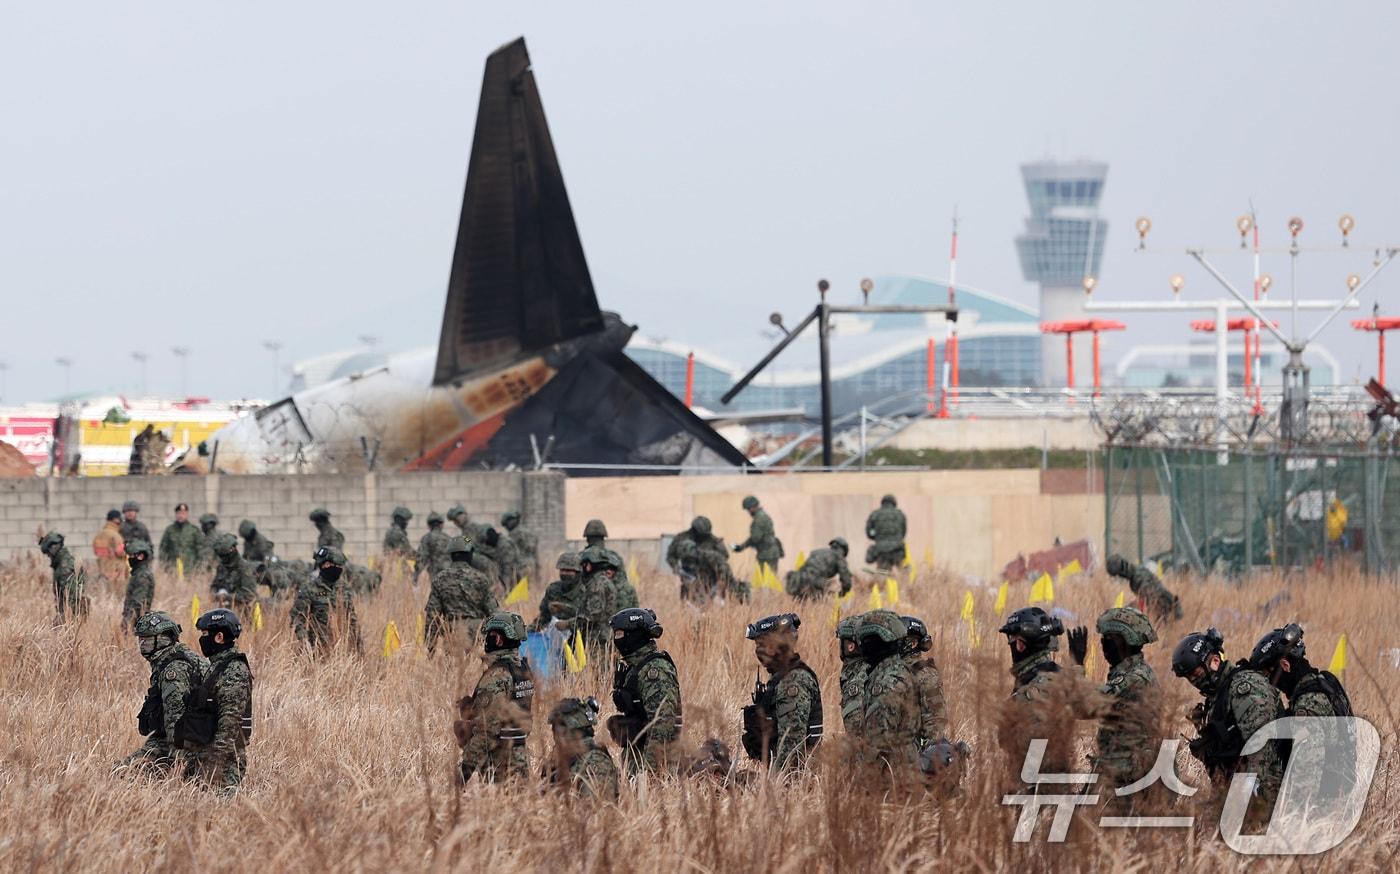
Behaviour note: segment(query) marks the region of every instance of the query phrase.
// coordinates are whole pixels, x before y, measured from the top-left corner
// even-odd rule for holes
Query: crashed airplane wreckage
[[[386,364],[302,391],[229,424],[206,441],[207,454],[188,466],[232,473],[535,467],[542,463],[651,465],[678,469],[747,464],[744,456],[622,352],[635,329],[615,314],[600,311],[523,38],[496,50],[487,58],[439,346],[390,357]]]

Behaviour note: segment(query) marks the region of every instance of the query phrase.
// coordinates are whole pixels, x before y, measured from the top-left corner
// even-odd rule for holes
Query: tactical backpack
[[[165,739],[164,716],[164,705],[159,682],[160,673],[170,664],[175,661],[183,661],[193,670],[195,677],[201,677],[203,672],[202,665],[194,654],[182,647],[158,666],[153,666],[152,679],[142,706],[138,714],[138,730],[141,735]]]
[[[202,684],[191,690],[184,713],[175,726],[175,741],[183,745],[206,746],[212,742],[217,730],[219,711],[216,695],[218,681],[229,665],[236,661],[242,662],[248,668],[247,656],[240,652],[227,659],[214,668]],[[250,670],[250,685],[249,694],[242,717],[242,732],[245,743],[251,738],[252,728],[251,698],[252,676]]]

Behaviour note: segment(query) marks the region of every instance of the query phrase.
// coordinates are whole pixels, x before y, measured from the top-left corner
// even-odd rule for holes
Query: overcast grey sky
[[[174,344],[191,346],[190,391],[221,397],[269,395],[272,363],[260,340],[283,340],[283,361],[344,347],[371,333],[390,349],[436,343],[484,56],[521,33],[526,36],[600,300],[652,334],[701,345],[749,335],[758,349],[767,312],[806,310],[822,275],[851,298],[861,275],[903,272],[944,276],[952,205],[963,218],[959,280],[1034,304],[1034,287],[1022,279],[1012,243],[1027,211],[1017,164],[1041,156],[1102,158],[1112,164],[1102,210],[1112,225],[1100,284],[1104,297],[1166,296],[1171,272],[1187,276],[1187,297],[1215,291],[1186,257],[1134,256],[1133,218],[1150,214],[1157,242],[1232,244],[1234,219],[1253,198],[1269,242],[1280,243],[1288,214],[1304,216],[1310,241],[1334,243],[1339,213],[1356,215],[1358,241],[1400,241],[1397,4],[870,2],[545,3],[173,2],[9,3],[0,16],[0,360],[9,363],[7,401],[44,399],[63,390],[57,354],[73,358],[73,389],[133,389],[138,372],[130,351],[148,351],[152,391],[179,389]],[[1308,296],[1335,295],[1370,259],[1364,253],[1304,260],[1298,278]],[[1374,343],[1340,325],[1326,336],[1349,378],[1372,370]],[[1181,320],[1135,319],[1127,342],[1188,340]],[[1400,266],[1364,295],[1394,313]],[[1223,259],[1244,280],[1247,261]],[[1265,269],[1287,276],[1279,257]]]

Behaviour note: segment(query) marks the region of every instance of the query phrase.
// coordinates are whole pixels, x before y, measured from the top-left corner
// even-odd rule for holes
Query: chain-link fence
[[[1238,574],[1252,568],[1311,568],[1347,561],[1374,573],[1400,569],[1400,459],[1393,447],[1380,445],[1370,448],[1309,446],[1284,449],[1276,445],[1215,447],[1108,444],[1105,448],[1106,542],[1109,551],[1196,572]]]

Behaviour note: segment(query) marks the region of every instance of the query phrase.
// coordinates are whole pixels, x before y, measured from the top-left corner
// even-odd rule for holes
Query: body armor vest
[[[765,762],[771,760],[773,749],[778,741],[775,715],[777,690],[780,682],[794,671],[804,671],[812,677],[817,693],[808,717],[805,745],[808,750],[814,749],[823,737],[823,710],[819,683],[814,671],[800,660],[788,670],[772,676],[767,683],[757,682],[753,694],[753,704],[743,708],[744,731],[741,740],[747,754],[753,759]]]

